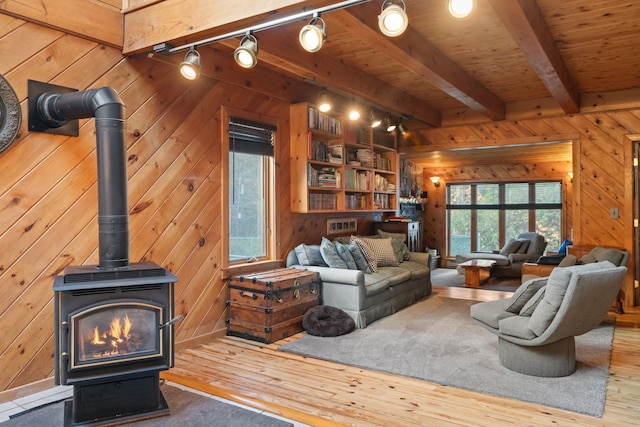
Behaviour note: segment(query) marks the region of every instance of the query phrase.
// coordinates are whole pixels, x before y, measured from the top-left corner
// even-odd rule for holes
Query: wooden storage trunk
[[[229,308],[227,322],[227,335],[235,336],[267,343],[279,340],[302,331],[302,320],[305,313],[308,309],[319,304],[320,292],[320,283],[318,273],[305,270],[285,268],[241,276],[234,276],[229,279],[229,299],[227,303]]]

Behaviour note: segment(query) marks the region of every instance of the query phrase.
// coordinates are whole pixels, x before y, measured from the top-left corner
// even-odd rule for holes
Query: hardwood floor
[[[196,347],[179,351],[176,355],[176,367],[162,374],[164,378],[222,397],[314,426],[348,425],[353,426],[535,426],[543,425],[565,426],[612,426],[637,425],[637,407],[640,395],[640,310],[632,307],[623,315],[617,315],[604,417],[597,418],[557,409],[455,388],[404,377],[396,376],[277,351],[278,346],[288,341],[298,339],[302,334],[268,345],[232,337],[222,337]],[[476,289],[434,287],[434,294],[447,297],[478,300],[489,300],[506,297],[509,293]]]

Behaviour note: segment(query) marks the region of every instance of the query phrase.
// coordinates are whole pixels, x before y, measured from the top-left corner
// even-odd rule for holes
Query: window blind
[[[276,127],[269,125],[235,117],[229,117],[229,135],[230,151],[235,152],[270,156],[274,157],[274,134]]]

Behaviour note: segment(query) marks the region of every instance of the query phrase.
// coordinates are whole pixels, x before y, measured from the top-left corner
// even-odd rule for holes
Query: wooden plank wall
[[[446,237],[445,206],[445,193],[443,187],[434,189],[428,176],[439,174],[446,180],[475,180],[479,177],[494,176],[500,179],[506,176],[545,178],[557,177],[565,180],[568,202],[572,204],[570,216],[566,218],[567,224],[574,229],[574,243],[618,247],[633,251],[632,183],[630,163],[632,145],[628,136],[640,134],[640,108],[623,109],[618,106],[619,110],[605,111],[594,111],[559,117],[529,118],[484,124],[472,124],[420,131],[420,140],[434,150],[483,146],[508,145],[526,142],[572,140],[574,181],[570,185],[566,180],[565,171],[557,176],[560,164],[539,162],[521,165],[505,165],[467,167],[450,170],[427,169],[423,171],[429,196],[426,215],[428,235],[426,243],[443,250]],[[630,260],[627,277],[623,286],[625,306],[633,305],[633,260]],[[610,219],[611,207],[619,208],[620,215],[618,219]]]
[[[126,59],[116,49],[0,13],[0,72],[14,88],[21,103],[23,119],[19,137],[0,157],[0,285],[3,297],[0,301],[0,323],[5,331],[0,336],[0,391],[50,377],[53,372],[53,278],[69,265],[97,264],[97,210],[95,128],[93,119],[80,121],[80,136],[76,138],[29,132],[27,128],[27,80],[32,79],[82,90],[110,86],[118,92],[126,105],[131,249],[131,262],[153,260],[174,272],[181,279],[176,286],[176,312],[187,315],[176,329],[177,343],[188,342],[225,329],[227,291],[223,277],[221,205],[222,157],[220,150],[220,106],[224,104],[242,110],[278,117],[286,127],[281,130],[277,148],[278,227],[281,237],[278,241],[279,257],[284,258],[286,251],[303,242],[319,243],[326,230],[325,216],[289,214],[289,154],[288,103],[256,92],[204,78],[189,83],[178,77],[176,68],[146,58]],[[369,231],[372,219],[380,216],[359,215],[359,225],[363,234]]]

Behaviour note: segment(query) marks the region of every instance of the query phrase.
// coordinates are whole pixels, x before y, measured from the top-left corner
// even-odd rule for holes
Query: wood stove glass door
[[[163,335],[160,327],[163,316],[163,306],[144,301],[125,301],[120,300],[101,303],[75,312],[70,315],[70,348],[72,353],[71,362],[71,369],[102,365],[116,362],[145,359],[153,357],[163,357]]]

